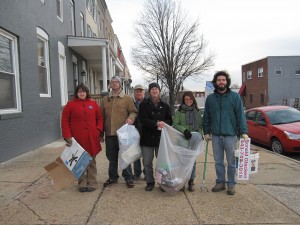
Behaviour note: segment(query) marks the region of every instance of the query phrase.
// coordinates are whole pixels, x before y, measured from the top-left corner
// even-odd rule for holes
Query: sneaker
[[[118,182],[117,180],[111,180],[110,178],[104,183],[104,187],[105,187],[109,186]]]
[[[147,186],[145,187],[145,191],[152,191],[154,187],[154,183],[147,183]]]
[[[126,181],[126,184],[128,188],[133,188],[134,186],[134,185],[133,181]]]
[[[87,190],[87,188],[85,187],[80,187],[78,188],[79,192],[86,192]]]
[[[212,188],[212,192],[219,192],[226,189],[225,184],[223,183],[218,183]]]
[[[96,190],[96,188],[92,187],[86,187],[86,192],[92,192]]]
[[[234,185],[232,186],[228,186],[227,189],[227,194],[230,195],[235,195],[235,186]]]

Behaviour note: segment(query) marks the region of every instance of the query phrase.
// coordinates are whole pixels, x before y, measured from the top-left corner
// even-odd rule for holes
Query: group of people
[[[241,100],[238,94],[230,90],[230,78],[227,72],[221,71],[214,75],[213,82],[216,91],[207,97],[203,119],[192,91],[187,91],[183,93],[181,104],[172,118],[170,106],[160,98],[161,89],[158,83],[150,83],[148,89],[150,98],[145,98],[145,91],[142,85],[135,85],[133,98],[125,93],[122,88],[122,80],[117,76],[113,76],[110,82],[111,91],[101,101],[100,106],[92,100],[88,89],[85,85],[81,84],[76,87],[73,100],[67,103],[62,114],[62,134],[67,146],[72,145],[72,136],[92,156],[92,160],[85,172],[78,181],[79,192],[90,192],[96,190],[98,185],[96,178],[97,173],[95,157],[101,150],[100,141],[106,143],[106,156],[109,162],[108,177],[104,184],[105,187],[118,183],[118,164],[119,144],[117,134],[117,130],[125,124],[135,125],[140,134],[140,143],[142,154],[142,164],[140,159],[127,167],[121,171],[128,188],[134,187],[134,181],[141,178],[143,172],[146,183],[145,191],[152,191],[155,185],[155,179],[153,173],[153,158],[158,155],[161,131],[167,123],[183,134],[186,139],[190,139],[193,132],[198,132],[204,135],[206,142],[212,141],[217,179],[216,184],[211,190],[215,192],[225,190],[227,185],[227,193],[232,196],[235,192],[235,160],[234,153],[238,134],[247,139],[247,128]],[[196,161],[188,183],[188,191],[194,191],[194,180],[196,176]],[[225,177],[224,151],[227,159],[227,182]]]

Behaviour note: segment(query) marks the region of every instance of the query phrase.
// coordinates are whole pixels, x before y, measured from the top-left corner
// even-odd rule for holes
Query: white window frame
[[[263,67],[259,67],[258,70],[258,78],[262,78],[263,76]]]
[[[300,66],[296,66],[295,73],[296,76],[300,76]]]
[[[247,72],[247,80],[253,79],[252,78],[252,72],[253,71],[249,70]]]
[[[275,75],[282,75],[282,66],[276,66],[275,69]],[[279,72],[281,73],[276,73]]]
[[[21,106],[21,102],[20,83],[19,64],[18,57],[18,44],[17,37],[10,34],[6,32],[0,28],[0,35],[1,35],[11,40],[11,49],[12,65],[13,73],[9,74],[15,77],[14,81],[15,91],[14,89],[15,97],[15,103],[16,107],[14,108],[0,109],[0,115],[2,114],[17,113],[22,111]],[[6,70],[5,73],[7,73]]]
[[[88,24],[87,29],[87,37],[92,37],[92,33],[93,33],[91,28]]]
[[[81,32],[81,36],[84,37],[85,35],[85,30],[84,27],[85,29],[84,20],[84,16],[82,12],[80,12],[80,22]]]
[[[44,65],[46,69],[47,75],[47,88],[48,92],[47,94],[41,93],[40,92],[40,97],[51,97],[51,90],[50,75],[50,71],[49,54],[49,39],[47,33],[43,30],[41,28],[37,27],[37,38],[45,42],[45,53],[44,51],[45,59],[45,65]]]
[[[60,9],[59,8],[60,12],[60,17],[57,13],[57,18],[63,22],[63,1],[61,0],[56,0],[56,5],[59,1]],[[57,10],[57,5],[56,8]]]
[[[71,33],[74,37],[75,35],[75,22],[74,7],[74,1],[72,0],[70,0],[70,5],[71,21]]]

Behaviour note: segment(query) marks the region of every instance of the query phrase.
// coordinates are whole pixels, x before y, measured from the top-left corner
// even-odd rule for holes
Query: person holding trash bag
[[[184,135],[186,139],[190,139],[192,135],[191,132],[198,132],[202,134],[203,125],[202,116],[197,104],[196,100],[192,91],[187,91],[183,93],[182,101],[178,109],[175,114],[173,121],[173,127]],[[194,162],[193,168],[190,179],[189,178],[188,185],[188,190],[191,192],[195,191],[194,190],[194,180],[196,176],[196,162]]]
[[[67,146],[72,146],[72,137],[89,153],[92,159],[86,170],[83,175],[79,178],[78,182],[79,192],[91,192],[97,189],[98,184],[96,179],[97,173],[95,156],[101,151],[100,138],[101,134],[103,131],[103,119],[101,111],[99,106],[96,101],[92,100],[90,95],[89,90],[84,84],[79,84],[75,89],[74,98],[75,99],[67,103],[63,110],[61,119],[62,133],[63,138],[67,141]]]
[[[156,157],[157,157],[161,134],[161,129],[167,124],[172,125],[172,119],[170,107],[168,104],[160,99],[160,92],[161,90],[159,84],[154,82],[149,84],[148,90],[150,95],[150,97],[142,102],[139,107],[138,117],[142,125],[141,141],[140,141],[143,159],[143,162],[147,186],[145,188],[146,191],[152,191],[155,185],[155,180],[153,174],[153,165],[154,153]]]
[[[208,142],[212,140],[213,153],[215,162],[216,177],[216,184],[212,189],[213,192],[218,192],[226,189],[225,183],[227,183],[227,193],[229,195],[235,195],[235,173],[236,173],[234,152],[236,147],[237,137],[240,133],[246,142],[248,138],[247,132],[248,134],[247,126],[241,99],[238,93],[231,91],[230,86],[231,80],[229,74],[224,71],[219,71],[214,76],[212,82],[215,88],[214,93],[208,96],[205,103],[205,108],[203,120],[205,140]],[[227,182],[225,178],[224,151],[226,155],[227,165]]]
[[[142,101],[144,100],[145,94],[145,89],[143,85],[142,85],[139,84],[134,87],[134,102],[135,106],[139,111],[139,106]],[[137,180],[141,178],[142,170],[141,159],[137,159],[133,164],[133,175],[135,180]],[[134,123],[135,126],[139,132],[140,136],[141,134],[141,132],[142,126],[138,117],[137,117]]]
[[[119,175],[118,174],[118,165],[119,143],[117,134],[117,130],[125,124],[133,125],[135,119],[137,115],[137,110],[134,104],[133,99],[131,96],[125,94],[125,93],[122,89],[122,82],[121,78],[117,76],[113,76],[110,82],[110,86],[111,90],[108,95],[103,98],[100,105],[104,116],[104,126],[106,149],[106,156],[109,161],[109,166],[108,171],[109,177],[104,184],[104,188],[118,182]],[[123,169],[122,174],[125,180],[127,187],[130,188],[134,187],[133,176],[129,167],[125,168],[127,169]]]

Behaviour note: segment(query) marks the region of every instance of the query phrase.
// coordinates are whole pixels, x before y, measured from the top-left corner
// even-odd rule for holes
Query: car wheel
[[[271,140],[271,147],[272,151],[279,154],[283,154],[284,152],[281,142],[278,140],[280,139],[274,138]]]

